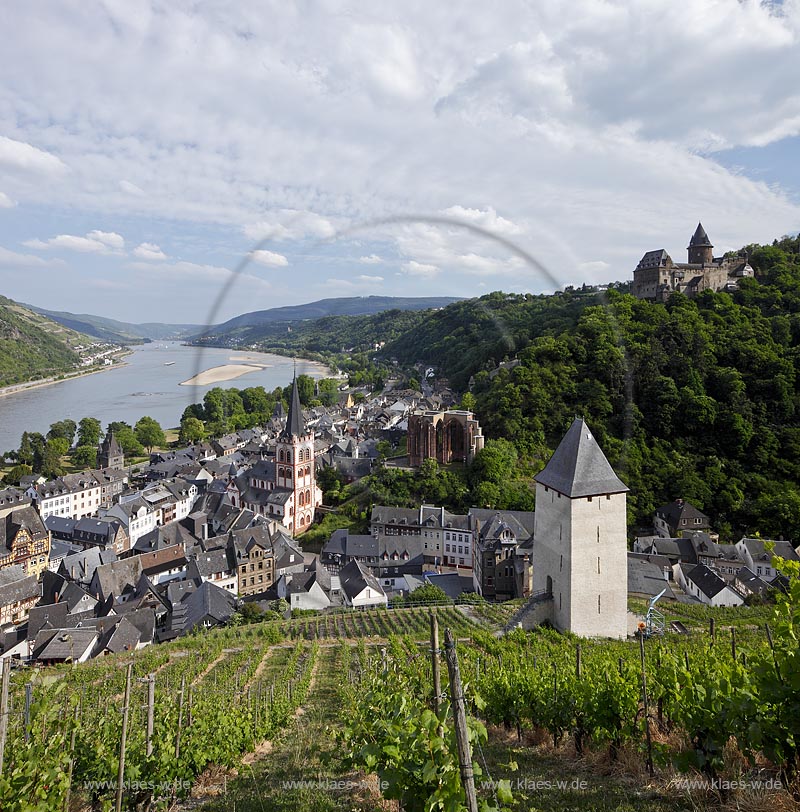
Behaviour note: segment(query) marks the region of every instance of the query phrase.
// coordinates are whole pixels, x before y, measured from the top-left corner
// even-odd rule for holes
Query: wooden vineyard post
[[[716,635],[715,622],[715,618],[711,617],[709,621],[709,631],[711,639],[712,646],[716,644]]]
[[[576,677],[579,681],[582,677],[582,650],[581,645],[579,642],[576,646]]]
[[[148,677],[147,682],[147,710],[146,733],[146,756],[151,757],[153,750],[154,714],[155,692],[155,674],[151,673]]]
[[[458,752],[462,785],[465,792],[466,804],[468,812],[478,812],[477,797],[475,788],[473,766],[466,719],[466,712],[458,661],[454,640],[450,628],[445,628],[445,655],[448,669]]]
[[[183,708],[185,688],[185,676],[182,676],[181,681],[181,685],[179,693],[178,712],[178,724],[176,736],[175,755],[176,762],[179,762],[180,750],[181,731],[183,722]]]
[[[71,732],[69,752],[70,754],[67,785],[63,810],[69,812],[70,804],[71,788],[74,765],[74,754],[76,737],[79,720],[79,706],[76,705],[74,712],[74,719],[73,728]]]
[[[24,720],[24,740],[27,744],[30,738],[30,712],[32,700],[32,683],[28,682],[25,686],[25,697]]]
[[[736,639],[736,629],[732,625],[731,630],[731,647],[732,659],[735,663],[737,658]]]
[[[0,681],[0,776],[2,776],[3,771],[4,753],[6,741],[8,724],[8,699],[10,680],[10,658],[5,658],[2,663],[2,677]]]
[[[654,776],[654,770],[652,752],[652,742],[649,724],[649,716],[645,662],[644,635],[640,635],[639,639],[640,643],[641,675],[642,693],[647,749],[647,766],[650,777]]]
[[[127,730],[128,726],[133,662],[129,662],[127,667],[126,681],[123,704],[123,714],[117,779],[115,808],[116,812],[121,812],[124,781],[125,758],[127,739]]]
[[[438,717],[440,707],[441,688],[440,673],[439,650],[439,641],[438,620],[436,614],[432,611],[430,615],[430,628],[431,656],[433,687],[434,711]]]

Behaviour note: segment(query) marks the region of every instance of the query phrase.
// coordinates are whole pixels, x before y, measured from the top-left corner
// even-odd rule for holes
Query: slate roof
[[[638,557],[634,554],[629,553],[627,563],[627,574],[628,592],[633,593],[654,596],[659,594],[662,590],[666,589],[664,598],[675,598],[674,592],[666,579],[662,568],[645,557]]]
[[[39,540],[47,537],[48,532],[37,511],[29,505],[12,511],[4,517],[0,518],[0,549],[5,548],[10,549],[10,544],[21,528],[26,529],[34,540]]]
[[[780,541],[744,537],[740,541],[747,549],[754,561],[763,561],[769,563],[774,555],[793,561],[800,561],[800,558],[790,542],[779,540]],[[771,552],[767,550],[765,544],[769,540],[774,547]]]
[[[118,598],[127,592],[133,592],[142,574],[142,561],[140,555],[96,567],[92,582],[99,590],[102,598],[106,599],[111,596]]]
[[[94,646],[98,638],[98,631],[93,628],[69,628],[65,629],[44,629],[37,634],[33,651],[34,658],[42,660],[67,660],[73,657],[77,660],[89,649]]]
[[[236,598],[227,591],[209,582],[205,582],[189,594],[185,596],[181,602],[185,609],[181,631],[185,633],[207,620],[217,624],[223,624],[229,621],[235,610]]]
[[[694,583],[703,594],[711,599],[729,585],[716,573],[704,565],[698,565],[684,572],[686,579]]]
[[[303,436],[307,433],[301,407],[297,385],[296,375],[293,380],[293,384],[286,426],[282,434],[282,437],[290,438]]]
[[[41,589],[36,576],[32,575],[12,580],[0,581],[0,606],[12,604],[18,602],[26,601],[32,598],[39,598],[41,594]]]
[[[90,581],[93,573],[97,567],[117,560],[117,554],[111,549],[102,549],[93,547],[86,550],[65,557],[60,564],[58,571],[60,575],[80,581]]]
[[[626,492],[629,490],[616,475],[583,419],[576,418],[545,467],[535,478],[537,482],[571,498]]]
[[[699,223],[690,241],[690,247],[713,247],[701,223]]]
[[[690,529],[703,526],[708,527],[710,522],[709,517],[690,503],[682,499],[677,499],[670,503],[659,507],[656,511],[657,516],[665,521],[671,528],[678,529],[683,528]],[[700,524],[695,524],[695,519],[700,519]],[[686,520],[685,525],[681,520]]]
[[[740,582],[749,592],[759,595],[764,595],[769,591],[770,587],[769,583],[758,576],[745,566],[736,572],[736,581]]]
[[[368,587],[376,591],[378,595],[385,595],[385,594],[377,579],[364,567],[356,560],[353,560],[339,571],[339,577],[342,591],[346,594],[351,601],[359,595]]]

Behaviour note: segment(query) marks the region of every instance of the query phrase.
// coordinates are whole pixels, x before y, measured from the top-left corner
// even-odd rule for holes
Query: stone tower
[[[293,383],[291,399],[285,428],[278,438],[276,449],[276,487],[293,491],[293,498],[289,504],[290,516],[287,526],[294,535],[298,535],[306,530],[312,524],[316,507],[321,504],[322,495],[316,485],[315,477],[314,446],[314,434],[306,429],[295,376]]]
[[[536,505],[534,525],[534,591],[549,590],[553,598],[553,624],[560,630],[588,637],[626,638],[627,634],[627,562],[626,487],[616,475],[584,421],[576,418],[546,466],[536,477]]]
[[[701,223],[698,223],[697,229],[691,239],[688,248],[688,264],[709,265],[713,263],[713,247]]]
[[[116,438],[110,430],[109,430],[102,442],[97,455],[97,467],[101,469],[120,469],[124,468],[124,454]]]

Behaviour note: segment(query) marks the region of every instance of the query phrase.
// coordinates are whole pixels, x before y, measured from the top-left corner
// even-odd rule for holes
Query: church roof
[[[622,481],[618,478],[583,419],[576,418],[545,467],[535,478],[537,482],[553,489],[571,498],[625,492],[629,490]]]
[[[701,223],[699,222],[696,230],[690,241],[690,247],[713,247]]]
[[[283,435],[289,437],[300,437],[306,434],[305,423],[300,402],[296,376],[293,381],[292,392],[289,408],[286,426]]]

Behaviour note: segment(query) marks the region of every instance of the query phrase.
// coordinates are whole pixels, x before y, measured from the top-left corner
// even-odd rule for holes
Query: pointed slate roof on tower
[[[302,412],[297,384],[296,374],[293,381],[292,393],[288,413],[286,426],[282,435],[289,437],[298,437],[306,435],[305,423]]]
[[[630,489],[618,478],[583,419],[576,418],[545,467],[535,478],[537,482],[572,498],[626,492]]]
[[[691,239],[689,247],[713,247],[701,223],[698,223],[697,229]]]

